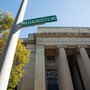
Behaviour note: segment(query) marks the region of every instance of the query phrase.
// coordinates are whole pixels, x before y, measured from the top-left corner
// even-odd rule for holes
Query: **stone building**
[[[90,28],[72,27],[38,27],[37,32],[37,33],[30,34],[28,38],[25,40],[24,41],[25,46],[26,44],[27,49],[31,50],[30,63],[28,64],[24,67],[25,71],[25,73],[23,77],[20,82],[19,87],[18,85],[18,90],[90,90]]]

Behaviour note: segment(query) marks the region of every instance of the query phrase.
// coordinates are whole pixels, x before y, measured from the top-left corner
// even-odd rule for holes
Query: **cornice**
[[[34,36],[34,40],[27,40],[29,39],[23,41],[25,42],[22,42],[26,45],[27,44],[35,44],[36,42],[36,38],[39,37],[52,37],[50,38],[55,37],[72,37],[70,38],[75,37],[90,37],[90,33],[34,33],[33,36]]]
[[[33,35],[36,37],[90,37],[90,33],[37,33]]]

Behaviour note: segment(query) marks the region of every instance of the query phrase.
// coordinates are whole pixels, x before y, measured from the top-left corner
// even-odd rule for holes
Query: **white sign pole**
[[[22,2],[16,17],[15,21],[13,25],[9,36],[5,47],[3,52],[2,59],[0,61],[0,90],[7,90],[8,83],[9,79],[12,66],[15,52],[17,43],[19,37],[20,31],[18,24],[19,23],[23,20],[24,15],[26,8],[28,0],[22,0]]]

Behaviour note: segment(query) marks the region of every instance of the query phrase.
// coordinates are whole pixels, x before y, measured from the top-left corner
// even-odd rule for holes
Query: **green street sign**
[[[22,22],[21,23],[21,27],[25,27],[32,26],[36,25],[43,24],[51,22],[53,22],[57,21],[57,19],[56,15],[52,15],[54,16],[50,16],[37,18],[25,20]]]

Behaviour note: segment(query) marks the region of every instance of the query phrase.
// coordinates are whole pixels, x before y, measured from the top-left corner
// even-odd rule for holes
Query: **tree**
[[[12,17],[11,13],[9,12],[4,13],[1,8],[0,11],[0,32],[2,30],[6,30],[10,29],[14,21],[14,19]]]
[[[25,46],[20,43],[23,41],[19,40],[18,43],[15,56],[14,59],[13,65],[10,78],[9,83],[8,90],[13,90],[16,86],[20,80],[20,79],[23,75],[24,72],[23,67],[27,62],[28,64],[29,59],[26,57],[29,56],[29,51],[25,49],[27,48]]]
[[[0,38],[0,59],[1,57],[3,50],[5,44],[5,40]]]
[[[23,75],[24,72],[23,67],[25,64],[29,62],[29,58],[26,58],[30,55],[30,51],[26,50],[26,47],[22,44],[22,40],[20,39],[18,42],[15,55],[13,64],[10,77],[8,85],[8,89],[6,90],[14,90],[14,89],[17,85],[20,80],[20,79]],[[14,20],[9,12],[8,14],[6,13],[2,13],[4,12],[0,10],[0,19],[3,21],[0,21],[0,32],[1,30],[0,35],[1,33],[0,42],[0,57],[1,57],[3,49],[5,45],[8,35],[10,31],[10,29],[12,25]]]

